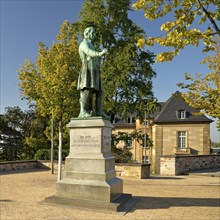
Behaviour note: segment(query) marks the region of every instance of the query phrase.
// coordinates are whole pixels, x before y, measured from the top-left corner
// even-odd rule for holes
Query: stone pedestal
[[[72,119],[68,125],[70,132],[70,153],[68,157],[66,157],[64,178],[56,183],[56,195],[45,199],[46,202],[78,206],[83,208],[108,209],[117,211],[131,198],[131,194],[123,194],[123,181],[116,177],[115,164],[115,159],[111,153],[111,131],[113,126],[109,121],[99,117],[100,118],[78,119]]]

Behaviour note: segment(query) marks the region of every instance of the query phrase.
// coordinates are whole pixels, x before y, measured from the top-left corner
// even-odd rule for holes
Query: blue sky
[[[71,22],[76,21],[78,14],[81,9],[84,0],[25,0],[0,0],[0,9],[1,15],[0,19],[1,41],[1,57],[0,61],[1,71],[1,95],[0,106],[1,114],[4,113],[4,108],[7,107],[19,106],[22,110],[27,109],[26,102],[20,100],[20,93],[18,85],[17,69],[23,64],[26,58],[31,58],[32,62],[37,58],[38,44],[40,41],[49,46],[51,45],[59,31],[59,29],[64,20]],[[153,66],[158,76],[154,80],[154,92],[159,101],[166,101],[175,90],[180,90],[176,84],[184,81],[184,73],[207,73],[207,67],[199,64],[204,56],[201,52],[201,49],[189,46],[181,52],[179,56],[175,58],[172,62],[162,63],[157,63]],[[155,35],[159,33],[160,29],[160,25],[164,22],[169,21],[169,17],[167,17],[155,22],[150,22],[145,19],[142,12],[138,11],[130,12],[130,18],[145,30],[148,35]],[[211,124],[211,139],[214,141],[220,141],[220,135],[215,126],[215,122]],[[156,46],[149,49],[156,54],[163,49]]]

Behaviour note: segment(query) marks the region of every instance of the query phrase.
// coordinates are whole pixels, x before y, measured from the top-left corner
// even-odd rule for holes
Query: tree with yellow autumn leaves
[[[178,55],[181,50],[188,45],[198,46],[200,42],[204,42],[204,51],[215,50],[213,44],[215,41],[215,36],[220,36],[220,29],[217,22],[220,21],[220,6],[218,0],[170,0],[139,0],[133,4],[133,8],[137,10],[145,10],[145,17],[151,21],[161,18],[165,16],[170,15],[172,20],[161,25],[161,30],[162,34],[158,36],[154,37],[150,37],[150,36],[146,39],[142,38],[138,41],[137,45],[141,47],[145,45],[152,46],[156,43],[162,46],[173,48],[173,50],[164,52],[157,55],[156,59],[158,62],[162,62],[171,60]]]
[[[158,36],[150,36],[146,39],[142,38],[137,41],[137,46],[141,47],[148,46],[152,46],[156,43],[169,49],[168,51],[157,54],[156,61],[159,62],[171,61],[176,56],[188,45],[197,46],[201,43],[204,43],[203,52],[209,52],[208,56],[200,64],[208,64],[210,70],[211,71],[204,76],[201,74],[197,74],[194,78],[189,74],[185,74],[186,83],[182,83],[178,84],[181,88],[189,90],[183,94],[183,96],[186,102],[193,107],[198,109],[202,112],[220,120],[220,48],[219,50],[220,42],[219,38],[220,36],[220,30],[219,26],[220,18],[220,7],[219,0],[152,0],[139,0],[133,4],[133,8],[137,10],[145,10],[145,17],[151,21],[170,15],[171,21],[163,23],[161,26],[161,30],[162,34]]]
[[[38,56],[35,64],[28,59],[24,63],[18,71],[19,84],[23,98],[35,103],[40,114],[44,116],[49,116],[59,122],[59,157],[61,159],[63,126],[69,121],[69,116],[77,116],[79,110],[78,97],[79,95],[76,88],[78,75],[81,63],[78,53],[78,44],[77,37],[69,23],[66,20],[62,25],[56,42],[52,44],[50,48],[46,47],[43,43],[39,43]]]

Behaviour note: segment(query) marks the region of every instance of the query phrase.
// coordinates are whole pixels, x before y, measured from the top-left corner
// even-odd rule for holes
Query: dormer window
[[[184,110],[185,111],[180,111],[180,119],[185,119],[186,117],[186,111]]]
[[[127,119],[127,123],[131,124],[135,123],[135,117],[128,117]]]
[[[178,118],[181,119],[186,119],[186,110],[179,110],[178,113]]]

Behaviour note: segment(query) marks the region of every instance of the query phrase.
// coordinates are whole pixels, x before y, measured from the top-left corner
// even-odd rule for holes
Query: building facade
[[[180,92],[176,91],[165,103],[159,103],[158,110],[153,113],[147,120],[146,126],[137,118],[129,123],[122,120],[115,123],[115,132],[121,131],[130,133],[135,130],[144,133],[146,131],[153,142],[153,146],[146,150],[135,140],[132,143],[132,147],[129,148],[133,155],[133,160],[142,164],[145,153],[151,166],[152,173],[159,173],[160,165],[160,156],[173,155],[203,155],[210,154],[210,124],[212,121],[204,115],[198,114],[199,112],[195,109],[189,106],[183,99]]]

